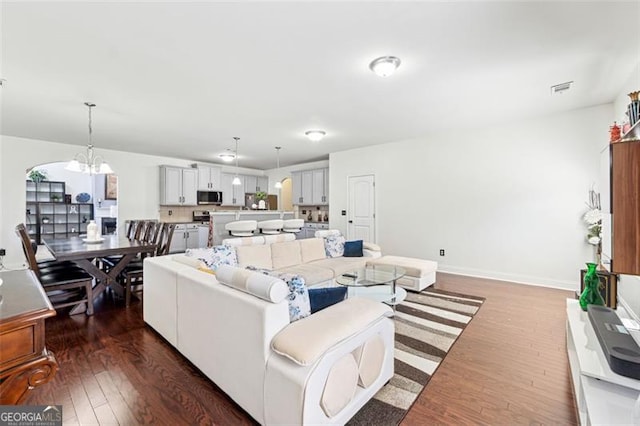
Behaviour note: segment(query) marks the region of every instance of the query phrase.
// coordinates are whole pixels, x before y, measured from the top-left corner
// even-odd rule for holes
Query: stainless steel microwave
[[[197,205],[218,205],[222,204],[222,191],[197,191]]]

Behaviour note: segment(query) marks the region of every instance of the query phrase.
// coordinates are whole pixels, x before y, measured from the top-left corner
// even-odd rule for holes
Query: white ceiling
[[[8,80],[1,90],[2,134],[84,145],[87,139],[87,112],[83,101],[93,101],[94,143],[97,147],[215,162],[218,154],[233,146],[232,136],[240,136],[240,166],[266,169],[275,167],[275,145],[282,146],[282,166],[327,158],[329,152],[411,138],[448,129],[467,137],[463,129],[611,102],[640,59],[640,2],[473,2],[263,2],[201,3],[2,2],[2,51],[0,77]],[[403,62],[396,74],[383,80],[368,69],[369,61],[382,55],[397,55]],[[575,80],[571,93],[551,97],[550,85]],[[303,132],[312,128],[326,129],[327,137],[319,143],[309,142]]]

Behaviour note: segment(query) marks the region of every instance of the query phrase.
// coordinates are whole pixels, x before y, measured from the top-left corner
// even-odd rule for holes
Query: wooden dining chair
[[[41,265],[37,262],[34,249],[24,224],[18,224],[15,229],[16,233],[21,241],[23,248],[29,267],[35,274],[55,309],[86,303],[86,315],[93,315],[93,286],[92,288],[93,277],[80,268],[64,262],[57,263],[53,262]]]
[[[145,242],[156,245],[156,250],[147,256],[163,255],[166,250],[167,253],[176,224],[158,223],[151,222],[147,227],[145,234]],[[131,263],[124,269],[120,275],[122,278],[121,280],[125,288],[125,305],[130,306],[131,295],[134,290],[134,285],[138,291],[141,291],[141,287],[143,283],[143,267],[144,257],[139,260]]]

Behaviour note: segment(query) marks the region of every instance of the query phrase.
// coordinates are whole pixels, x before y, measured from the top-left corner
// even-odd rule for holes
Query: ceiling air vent
[[[561,94],[567,91],[571,88],[573,81],[568,81],[570,82],[567,82],[551,86],[551,94],[553,95],[557,94]]]

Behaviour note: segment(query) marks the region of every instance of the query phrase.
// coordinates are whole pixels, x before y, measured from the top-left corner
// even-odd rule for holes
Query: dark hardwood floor
[[[572,296],[570,292],[439,273],[436,288],[486,297],[486,302],[455,344],[404,420],[405,425],[444,424],[576,424],[565,346],[565,298]],[[97,302],[94,317],[59,315],[47,321],[47,347],[55,353],[60,365],[59,372],[52,382],[34,390],[24,404],[63,405],[64,425],[102,424],[241,425],[255,423],[250,417],[142,321],[142,303],[136,301],[127,309],[122,301],[105,292]]]

